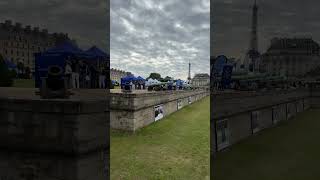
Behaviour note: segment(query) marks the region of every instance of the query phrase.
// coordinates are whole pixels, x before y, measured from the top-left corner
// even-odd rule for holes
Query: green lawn
[[[297,117],[292,120],[283,123],[279,126],[266,130],[255,136],[251,137],[244,141],[235,145],[230,149],[224,152],[218,152],[214,165],[215,180],[320,180],[320,174],[319,166],[320,158],[320,110],[311,110],[298,115]]]
[[[209,135],[210,123],[209,116],[210,112],[209,107],[210,101],[209,97],[207,97],[170,115],[166,118],[138,131],[134,134],[127,134],[111,132],[111,170],[111,180],[123,179],[134,180],[184,180],[188,179],[195,180],[204,180],[209,179],[210,147],[209,142]]]
[[[33,79],[15,79],[14,82],[13,87],[26,88],[34,88],[35,86],[35,80]]]

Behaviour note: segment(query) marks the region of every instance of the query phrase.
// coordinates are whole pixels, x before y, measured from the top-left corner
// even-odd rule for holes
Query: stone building
[[[320,65],[320,48],[319,44],[310,38],[275,38],[271,40],[271,44],[266,53],[263,54],[261,58],[261,67],[262,72],[265,72],[272,75],[295,76],[301,76],[312,70]]]
[[[210,78],[209,74],[203,73],[199,73],[201,74],[196,74],[192,80],[192,85],[197,87],[204,86],[209,86],[210,84]]]
[[[110,79],[114,81],[117,81],[119,83],[121,82],[121,78],[126,77],[124,76],[133,75],[129,72],[127,72],[125,71],[112,68],[110,70]]]
[[[35,60],[34,53],[42,52],[47,50],[47,49],[55,46],[69,39],[68,34],[59,33],[52,33],[54,34],[49,33],[47,29],[39,29],[39,27],[33,27],[29,26],[22,27],[22,23],[17,23],[13,24],[11,20],[6,20],[4,23],[0,23],[0,53],[5,59],[9,60],[15,64],[18,64],[19,62],[23,63],[25,67],[29,67],[33,73]]]

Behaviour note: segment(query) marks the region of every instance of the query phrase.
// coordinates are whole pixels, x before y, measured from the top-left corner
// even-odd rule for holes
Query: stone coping
[[[4,98],[0,98],[0,110],[16,111],[31,112],[52,113],[75,114],[82,114],[102,112],[106,111],[108,106],[107,105],[107,101],[85,101],[81,100],[73,101],[49,100],[38,100],[22,99]]]
[[[310,94],[310,89],[306,88],[300,89],[292,89],[288,91],[279,90],[277,91],[260,92],[244,93],[233,94],[232,96],[227,95],[223,96],[224,95],[216,96],[212,96],[212,105],[216,107],[211,111],[212,119],[219,119],[230,116],[233,116],[240,113],[268,108],[279,105],[288,103],[292,103],[298,101],[315,97]],[[225,107],[230,106],[229,109]],[[246,104],[243,103],[245,100]]]
[[[143,97],[150,96],[167,95],[178,94],[194,92],[207,92],[204,90],[183,90],[159,91],[154,91],[140,90],[136,90],[130,93],[125,93],[123,92],[119,89],[112,89],[110,90],[110,94],[111,98],[113,96],[129,97]]]
[[[71,92],[75,95],[71,95],[69,99],[42,99],[41,100],[40,95],[36,95],[36,92],[40,90],[36,88],[24,88],[4,87],[0,87],[0,99],[6,98],[7,99],[27,99],[31,100],[60,101],[64,101],[62,102],[69,101],[81,101],[85,100],[86,101],[107,100],[107,98],[109,94],[109,90],[105,89],[72,89]]]
[[[214,93],[211,93],[211,96],[214,98],[228,99],[237,98],[252,97],[257,96],[268,95],[272,95],[276,93],[277,95],[282,94],[287,94],[295,92],[298,92],[309,93],[309,89],[307,88],[303,88],[299,89],[294,89],[282,90],[264,91],[230,91]]]
[[[218,112],[211,112],[212,116],[215,116],[210,119],[217,120],[230,117],[239,114],[247,112],[260,110],[277,106],[290,103],[294,103],[300,100],[303,100],[308,97],[307,96],[305,97],[289,98],[286,100],[281,101],[274,103],[274,102],[263,104],[265,105],[253,105],[245,107],[239,107],[233,111],[227,110],[222,111]]]
[[[188,97],[206,93],[208,96],[210,92],[203,90],[200,90],[196,91],[179,91],[159,92],[135,94],[118,94],[114,96],[111,92],[110,103],[110,109],[113,110],[120,110],[135,111],[153,106],[161,104],[166,103],[180,99],[186,98]]]

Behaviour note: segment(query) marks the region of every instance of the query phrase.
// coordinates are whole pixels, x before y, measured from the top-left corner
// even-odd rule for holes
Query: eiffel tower
[[[189,84],[191,81],[191,64],[189,60],[189,65],[188,78],[187,79]]]
[[[248,67],[249,72],[255,72],[259,71],[259,62],[260,54],[258,50],[258,38],[257,34],[258,24],[258,7],[256,1],[256,0],[254,2],[252,20],[251,30],[250,41],[250,45],[249,49],[246,54],[246,61],[245,65],[247,69]]]

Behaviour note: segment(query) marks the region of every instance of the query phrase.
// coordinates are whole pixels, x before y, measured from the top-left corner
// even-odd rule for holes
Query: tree
[[[2,56],[0,54],[0,87],[9,87],[13,85],[13,79],[14,77],[12,72],[10,72]]]
[[[147,79],[147,80],[151,78],[154,79],[161,81],[160,80],[162,79],[160,74],[158,73],[151,73]]]
[[[173,80],[173,78],[169,76],[167,76],[162,80],[165,82],[167,82]]]

